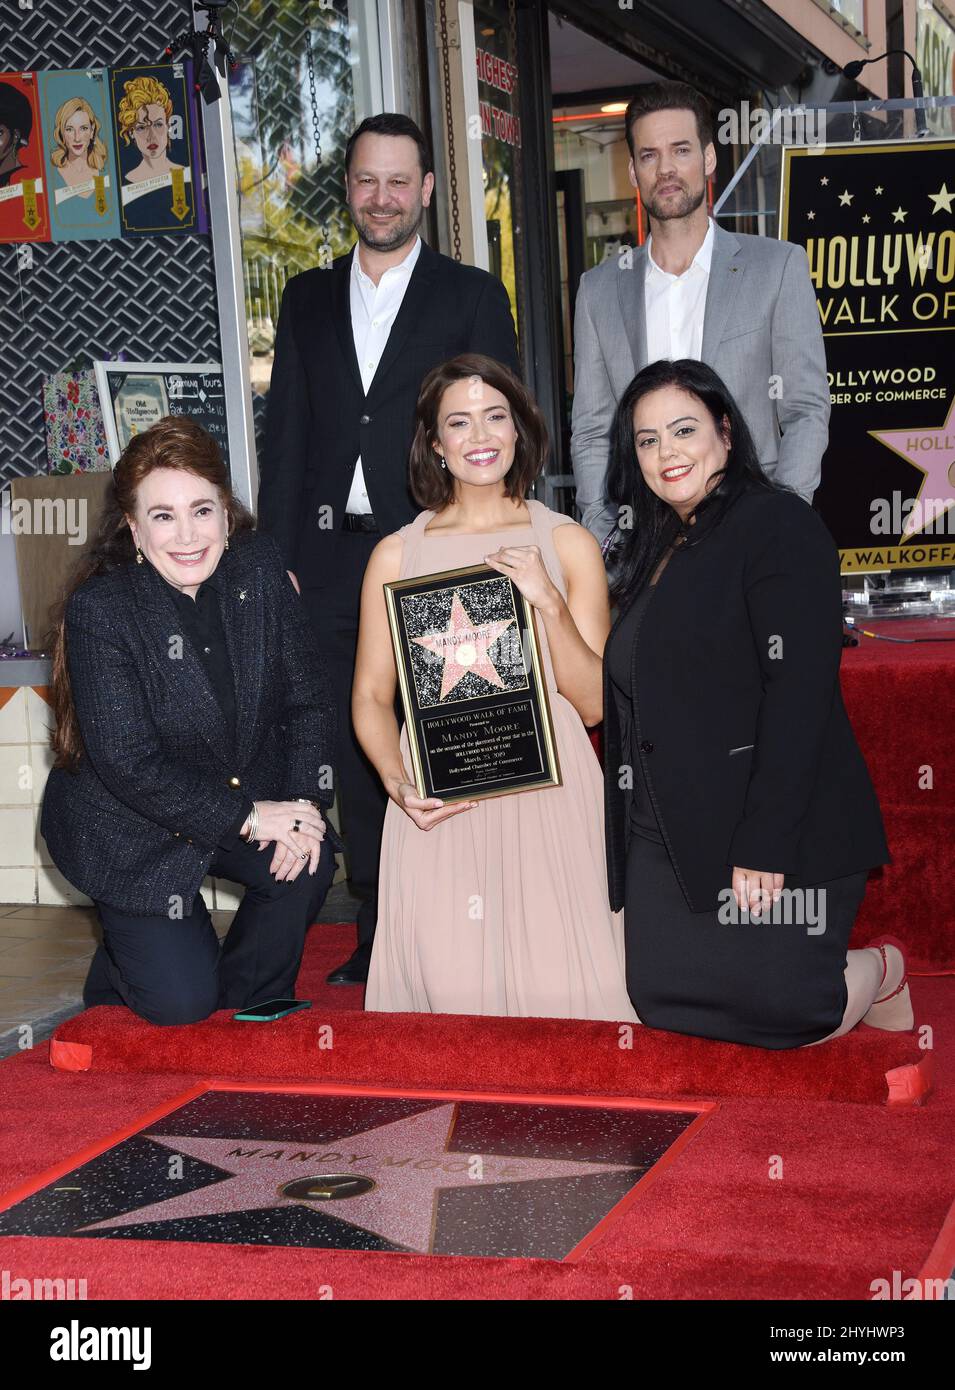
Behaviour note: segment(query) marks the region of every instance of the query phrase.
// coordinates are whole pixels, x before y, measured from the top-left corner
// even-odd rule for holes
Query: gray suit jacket
[[[706,301],[701,357],[726,383],[749,425],[763,469],[810,501],[819,481],[821,460],[827,445],[830,404],[824,342],[805,250],[789,242],[730,232],[716,225]],[[616,523],[616,512],[606,497],[609,433],[617,403],[632,378],[648,363],[644,290],[647,244],[610,259],[582,275],[578,291],[575,316],[575,391],[573,405],[572,461],[582,522],[602,541]]]

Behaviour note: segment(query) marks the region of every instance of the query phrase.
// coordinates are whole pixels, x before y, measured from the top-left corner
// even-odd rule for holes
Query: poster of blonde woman
[[[45,71],[38,74],[44,135],[44,149],[53,241],[109,239],[120,235],[118,184],[109,105],[107,70],[103,68],[85,71]]]
[[[111,70],[113,118],[121,180],[120,215],[124,235],[134,235],[197,231],[198,224],[185,66],[179,63]]]

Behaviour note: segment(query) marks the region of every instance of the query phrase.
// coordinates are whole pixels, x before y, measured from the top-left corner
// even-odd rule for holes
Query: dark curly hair
[[[611,592],[616,602],[623,603],[649,580],[668,547],[680,536],[683,544],[697,544],[740,495],[753,490],[789,491],[769,478],[761,468],[753,439],[735,399],[718,374],[708,364],[692,359],[654,361],[637,374],[621,396],[611,427],[607,495],[616,508],[628,507],[631,525],[616,532],[616,542],[608,558]],[[650,392],[673,386],[697,398],[708,412],[719,435],[727,422],[730,441],[727,458],[706,496],[696,506],[691,516],[682,521],[676,511],[647,485],[637,460],[633,420],[636,404]]]

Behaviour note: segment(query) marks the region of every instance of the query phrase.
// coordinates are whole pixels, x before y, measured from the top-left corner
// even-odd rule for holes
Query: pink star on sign
[[[886,431],[868,431],[871,435],[921,471],[923,476],[916,499],[919,504],[907,514],[901,537],[907,538],[925,529],[955,504],[955,481],[952,477],[955,454],[955,399],[954,396],[945,421],[941,427]]]
[[[142,1224],[237,1212],[259,1211],[265,1230],[270,1210],[297,1206],[318,1214],[326,1213],[412,1251],[431,1252],[440,1190],[632,1171],[635,1183],[643,1171],[631,1164],[466,1153],[450,1148],[456,1105],[446,1104],[333,1141],[308,1147],[289,1141],[147,1135],[152,1142],[225,1170],[226,1178],[79,1228],[86,1234]],[[297,1196],[286,1192],[287,1186],[312,1178],[314,1186]],[[334,1187],[323,1185],[323,1174],[334,1177]],[[358,1178],[349,1191],[348,1177]]]
[[[449,625],[445,630],[414,638],[415,642],[433,654],[444,659],[444,664],[440,699],[444,700],[469,671],[493,685],[503,689],[503,682],[488,654],[488,649],[513,624],[514,619],[500,620],[475,626],[463,606],[459,594],[456,590],[453,596]]]

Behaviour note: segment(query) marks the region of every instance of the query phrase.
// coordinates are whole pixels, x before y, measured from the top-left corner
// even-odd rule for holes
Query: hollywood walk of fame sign
[[[706,1103],[618,1100],[591,1106],[569,1098],[536,1099],[341,1093],[343,1088],[258,1086],[253,1083],[201,1083],[121,1137],[29,1184],[0,1205],[0,1234],[306,1246],[338,1249],[557,1259],[576,1258],[633,1199],[636,1187],[660,1161],[671,1162],[714,1107]]]
[[[805,247],[823,329],[831,402],[828,445],[814,502],[839,546],[842,572],[955,567],[955,141],[930,139],[866,144],[783,147],[779,236]],[[783,402],[788,383],[780,382]]]
[[[384,588],[415,782],[420,797],[438,797],[449,803],[560,785],[560,771],[546,684],[533,611],[510,578],[483,564],[387,583]]]

